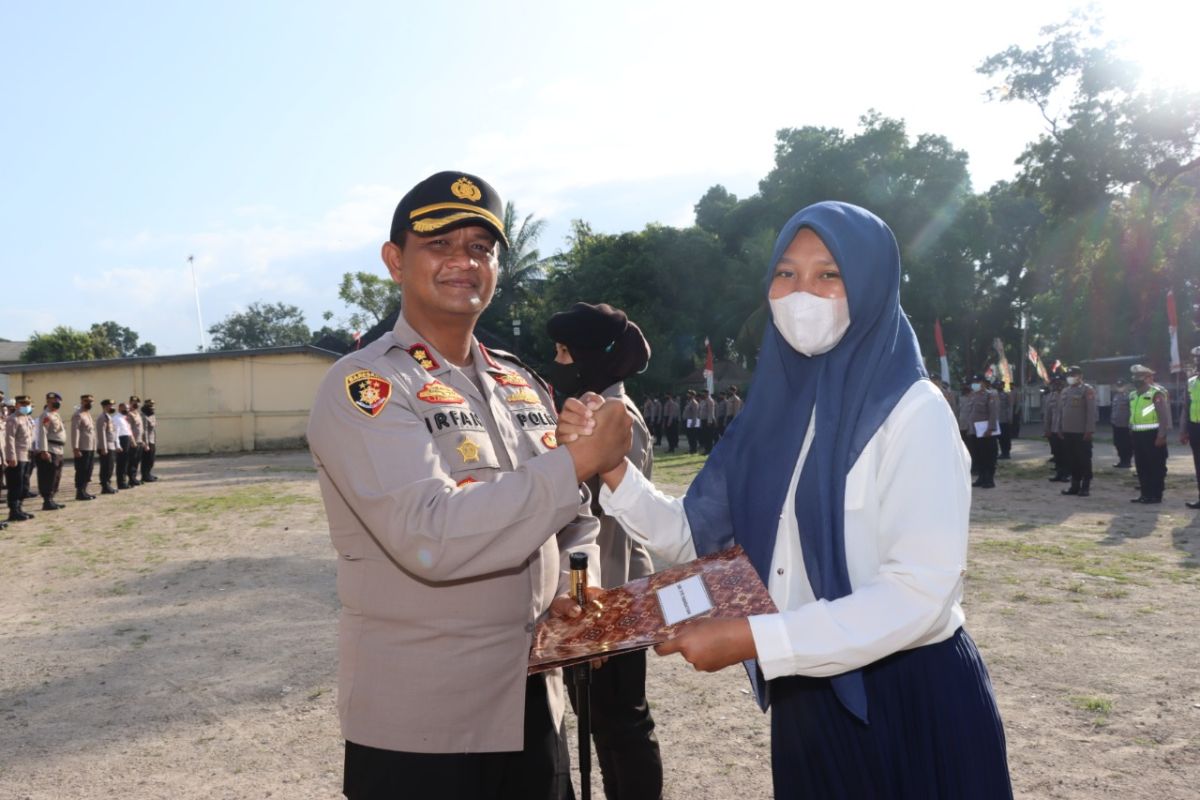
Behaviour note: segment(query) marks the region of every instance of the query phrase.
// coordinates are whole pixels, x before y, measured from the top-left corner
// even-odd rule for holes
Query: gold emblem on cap
[[[481,190],[469,179],[465,176],[460,178],[451,185],[450,189],[452,194],[456,197],[474,202],[478,202],[482,196]]]
[[[464,463],[479,462],[479,446],[469,438],[464,437],[457,449],[463,459]]]

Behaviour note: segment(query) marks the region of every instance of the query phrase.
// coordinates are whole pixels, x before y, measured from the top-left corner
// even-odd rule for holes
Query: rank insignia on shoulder
[[[558,445],[555,432],[549,431],[542,436],[542,442],[547,448],[554,449],[558,447]]]
[[[462,457],[464,463],[480,462],[479,449],[477,444],[468,437],[464,437],[461,443],[456,449]]]
[[[419,399],[429,403],[444,404],[459,404],[465,402],[465,398],[451,387],[435,379],[426,384],[416,393]]]
[[[535,392],[526,386],[506,395],[506,401],[511,404],[521,403],[540,404],[540,399]]]
[[[506,370],[496,373],[491,374],[496,383],[503,386],[522,387],[528,387],[529,383],[524,377],[515,372]]]
[[[469,484],[478,482],[478,480],[469,476],[457,482],[456,487],[462,487]]]
[[[479,345],[480,351],[490,371],[506,371],[495,360],[488,351],[486,347],[481,344]]]
[[[428,371],[436,370],[440,368],[439,364],[430,354],[428,347],[421,343],[417,343],[410,347],[407,351],[422,367]]]
[[[390,398],[392,387],[390,381],[369,370],[360,370],[346,377],[345,381],[347,394],[355,408],[370,417],[375,417],[382,411]]]

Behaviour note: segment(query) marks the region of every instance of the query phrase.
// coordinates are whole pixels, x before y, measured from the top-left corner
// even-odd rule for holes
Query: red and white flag
[[[949,385],[950,379],[950,375],[945,345],[942,330],[940,323],[940,319],[935,320],[934,336],[940,362],[941,374],[941,380]]]
[[[1181,361],[1179,349],[1176,305],[1172,289],[1167,291],[1167,306],[1168,326],[1170,342],[1170,373],[1184,372]]]
[[[1037,351],[1031,344],[1028,349],[1028,357],[1035,368],[1038,375],[1044,383],[1049,383],[1049,377],[1045,365],[1041,360]]]
[[[361,345],[362,333],[359,331],[355,331],[353,334],[353,339],[355,344],[354,349],[357,350],[359,349]]]
[[[709,339],[705,337],[706,358],[705,365],[703,372],[706,382],[706,387],[711,397],[714,392],[714,364],[713,355]]]

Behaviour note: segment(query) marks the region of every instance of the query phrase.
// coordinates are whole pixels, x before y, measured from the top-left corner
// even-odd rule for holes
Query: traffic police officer
[[[42,510],[50,511],[64,508],[54,500],[60,485],[66,442],[66,428],[57,410],[61,407],[62,396],[56,392],[49,392],[46,396],[46,405],[42,414],[38,419],[36,440],[38,492],[43,500]]]
[[[1130,392],[1130,408],[1135,467],[1139,478],[1141,490],[1139,496],[1130,501],[1135,503],[1152,504],[1161,503],[1164,488],[1168,454],[1166,433],[1173,425],[1167,390],[1153,381],[1154,373],[1149,367],[1138,364],[1130,368],[1135,388]]]
[[[1094,387],[1083,382],[1081,366],[1072,366],[1068,369],[1067,386],[1060,393],[1059,397],[1056,433],[1061,437],[1062,451],[1068,462],[1070,474],[1070,487],[1061,492],[1065,495],[1089,496],[1092,477],[1092,441],[1098,416],[1096,393]]]
[[[611,399],[595,413],[595,433],[558,446],[553,401],[547,386],[513,357],[483,348],[472,333],[495,290],[499,248],[506,245],[500,198],[486,181],[460,172],[442,172],[417,184],[399,203],[381,256],[393,280],[402,287],[401,313],[393,330],[335,363],[319,386],[307,432],[338,560],[339,626],[339,713],[345,744],[344,792],[348,797],[527,798],[560,798],[571,794],[562,718],[563,698],[559,671],[527,677],[528,656],[536,625],[551,610],[568,617],[581,613],[567,593],[570,551],[589,553],[593,582],[599,581],[598,529],[582,479],[615,466],[631,446],[629,418],[621,401]]]
[[[1188,378],[1187,385],[1188,406],[1187,411],[1186,424],[1181,427],[1180,438],[1181,444],[1190,444],[1198,486],[1200,488],[1200,346],[1191,349],[1193,360],[1194,374]],[[1195,501],[1186,501],[1186,507],[1194,509],[1200,509],[1200,497]]]

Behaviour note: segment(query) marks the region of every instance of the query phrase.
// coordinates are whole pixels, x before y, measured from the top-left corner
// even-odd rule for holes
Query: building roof
[[[93,369],[107,367],[138,364],[142,365],[255,356],[297,354],[309,354],[327,358],[332,361],[339,358],[340,354],[309,345],[297,345],[295,346],[203,352],[156,356],[26,364],[18,363],[0,366],[0,372],[15,373],[24,373],[65,369]]]
[[[21,355],[28,346],[28,341],[12,341],[0,339],[0,365],[20,362]]]

